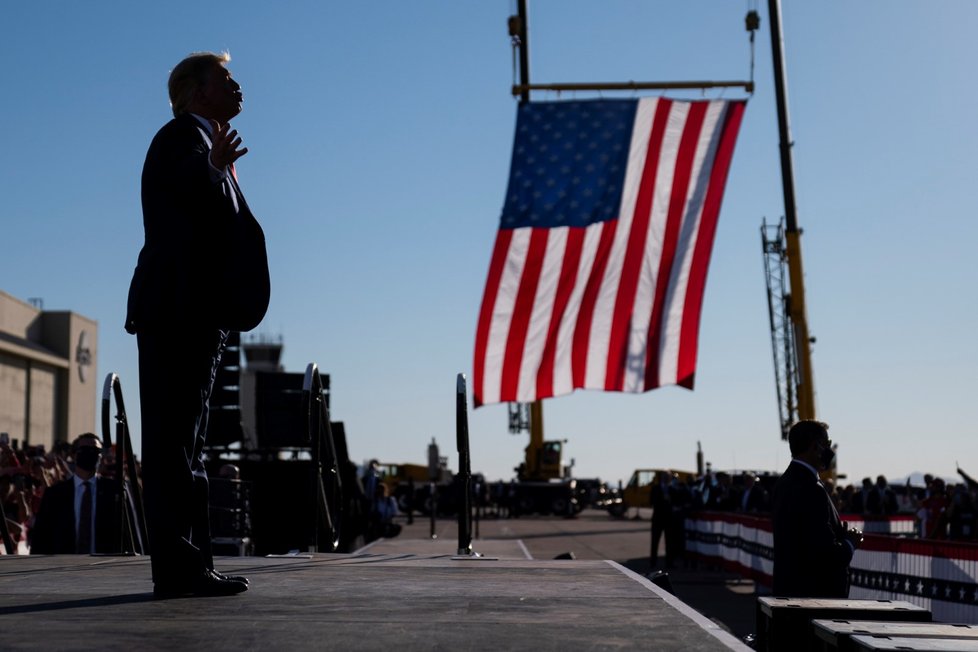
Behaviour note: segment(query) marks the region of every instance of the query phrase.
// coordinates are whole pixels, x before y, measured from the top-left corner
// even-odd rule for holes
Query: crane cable
[[[517,70],[518,63],[517,50],[524,46],[520,37],[522,27],[515,0],[511,4],[512,8],[512,12],[507,21],[509,34],[511,38],[512,66],[512,86],[517,85]],[[525,80],[520,80],[521,83]]]
[[[755,54],[755,34],[760,25],[760,17],[757,8],[757,0],[748,0],[748,10],[745,19],[745,28],[750,34],[750,73],[749,77],[750,87],[750,93],[753,94],[754,84]]]

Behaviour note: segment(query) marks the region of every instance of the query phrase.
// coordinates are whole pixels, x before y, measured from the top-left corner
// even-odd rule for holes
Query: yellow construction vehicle
[[[439,488],[451,487],[453,479],[453,473],[447,467],[445,461],[441,461],[437,470],[437,477],[431,480],[429,466],[425,465],[406,463],[378,463],[378,472],[380,479],[388,488],[389,494],[395,498],[401,511],[406,511],[410,508],[416,511],[425,511],[430,508],[430,482],[434,481]]]
[[[659,481],[662,475],[674,478],[683,483],[692,484],[696,476],[693,472],[674,469],[656,469],[636,469],[621,492],[620,499],[616,499],[607,506],[609,512],[612,516],[619,517],[624,516],[631,507],[639,508],[651,506],[651,489],[654,483]]]
[[[514,416],[512,406],[510,420],[511,432],[518,432],[529,429],[530,440],[525,450],[525,461],[514,469],[519,481],[547,481],[563,479],[565,475],[562,458],[563,440],[544,440],[541,401],[528,404],[510,404],[517,410],[528,411],[528,416],[524,419],[521,414],[515,418],[520,419],[514,430]]]
[[[382,481],[387,485],[392,495],[396,487],[403,483],[407,483],[412,480],[419,484],[428,482],[428,466],[417,464],[403,464],[379,463],[378,467],[378,471]]]
[[[515,508],[521,513],[535,513],[571,516],[579,511],[576,495],[576,483],[570,476],[570,468],[563,465],[563,440],[544,440],[543,429],[542,406],[540,400],[532,403],[511,403],[509,409],[509,428],[512,433],[529,432],[530,440],[524,451],[524,462],[514,469],[518,481],[512,485],[515,492]]]

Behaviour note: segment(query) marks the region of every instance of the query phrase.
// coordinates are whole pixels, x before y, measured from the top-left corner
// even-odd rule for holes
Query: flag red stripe
[[[699,325],[709,261],[715,236],[721,202],[737,136],[745,107],[745,102],[731,102],[728,106],[721,132],[721,139],[715,155],[701,218],[700,226],[692,260],[684,307],[680,337],[677,370],[678,384],[689,389],[693,388],[697,353]]]
[[[524,349],[528,330],[545,255],[549,229],[532,229],[524,268],[515,302],[503,359],[500,401],[516,401]]]
[[[554,299],[554,303],[537,378],[537,397],[553,397],[554,365],[560,324],[576,282],[586,229],[575,227],[569,229],[566,242],[563,261]]]
[[[619,391],[623,389],[629,345],[629,334],[642,260],[644,256],[654,196],[654,190],[665,130],[672,101],[662,98],[657,104],[649,139],[648,148],[636,201],[615,304],[615,308],[609,341],[605,389]]]
[[[599,291],[601,287],[618,223],[618,220],[610,220],[602,224],[600,237],[592,268],[586,284],[578,314],[573,337],[571,361],[573,388],[581,388],[585,386],[587,359],[592,321]]]
[[[486,286],[480,311],[477,329],[474,362],[474,377],[473,390],[475,407],[482,405],[484,375],[487,347],[493,311],[507,254],[514,231],[506,229],[498,232],[490,264]]]
[[[663,314],[668,288],[671,280],[672,272],[682,220],[687,207],[687,200],[692,167],[699,142],[699,136],[708,104],[704,102],[691,104],[677,154],[673,183],[670,194],[670,202],[663,239],[663,245],[657,277],[652,314],[649,326],[647,341],[645,378],[645,390],[660,386],[659,369],[660,365],[659,348],[662,337]]]

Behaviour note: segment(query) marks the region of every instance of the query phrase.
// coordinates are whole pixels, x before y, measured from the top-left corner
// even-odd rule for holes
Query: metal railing
[[[313,482],[316,493],[316,513],[314,518],[313,543],[316,550],[322,552],[335,552],[339,549],[341,534],[343,489],[338,459],[330,422],[329,410],[321,377],[316,363],[309,363],[304,376],[302,395],[302,409],[308,425],[307,431],[313,460]]]
[[[112,426],[112,399],[115,398],[116,412],[114,419],[116,426],[116,450],[113,482],[117,485],[116,499],[120,529],[120,540],[117,552],[125,554],[147,554],[149,550],[145,513],[125,407],[120,379],[115,373],[109,373],[105,380],[102,397],[102,437],[104,446],[109,449],[113,443]]]

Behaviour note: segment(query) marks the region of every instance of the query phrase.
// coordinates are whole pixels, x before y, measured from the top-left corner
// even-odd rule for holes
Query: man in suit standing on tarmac
[[[142,174],[142,198],[145,240],[130,287],[126,330],[138,336],[144,490],[155,596],[164,598],[185,595],[216,596],[236,594],[249,588],[246,578],[225,576],[214,569],[210,538],[207,477],[203,462],[209,398],[229,330],[248,331],[259,324],[268,307],[270,288],[264,235],[239,188],[233,163],[248,151],[228,122],[241,111],[243,94],[226,66],[228,54],[195,53],[182,60],[170,74],[168,88],[174,118],[160,129],[149,147]]]
[[[774,494],[773,527],[774,548],[773,595],[781,597],[847,598],[849,590],[848,568],[855,550],[862,540],[862,533],[843,523],[818,475],[818,470],[828,468],[835,455],[827,433],[828,425],[816,420],[801,420],[791,427],[788,437],[792,460],[776,484]]]
[[[100,477],[97,473],[102,453],[102,442],[94,433],[85,433],[76,438],[72,445],[72,454],[74,461],[74,475],[45,489],[34,525],[31,530],[31,554],[83,554],[120,552],[119,493],[115,484]]]

